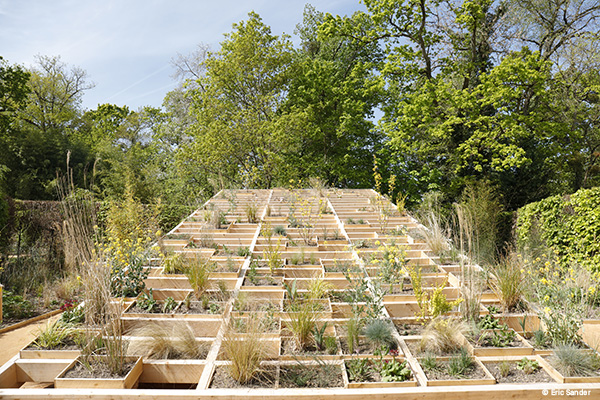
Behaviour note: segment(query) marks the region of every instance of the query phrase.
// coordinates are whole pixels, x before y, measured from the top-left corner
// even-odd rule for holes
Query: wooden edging
[[[24,320],[4,328],[0,329],[0,334],[8,332],[22,327],[30,324],[53,316],[63,312],[59,309],[57,309],[37,316],[26,320]]]
[[[373,400],[383,400],[387,399],[402,400],[414,399],[427,400],[443,399],[448,400],[468,400],[498,398],[504,399],[509,398],[527,400],[550,398],[555,399],[562,399],[573,398],[573,394],[577,392],[585,398],[596,398],[600,393],[600,384],[591,384],[583,386],[579,384],[566,384],[558,386],[554,384],[531,384],[526,385],[487,385],[436,387],[422,387],[359,389],[207,389],[200,394],[195,390],[167,390],[145,389],[132,390],[112,389],[95,390],[91,389],[55,389],[44,393],[44,398],[49,398],[73,400],[84,398],[121,400],[132,399],[146,399],[150,398],[154,400],[171,399],[185,399],[222,400],[235,398],[280,400],[289,399],[318,400],[329,397],[347,400],[362,400],[366,398]],[[8,389],[0,391],[3,399],[15,399],[27,400],[40,398],[41,392],[37,389]]]

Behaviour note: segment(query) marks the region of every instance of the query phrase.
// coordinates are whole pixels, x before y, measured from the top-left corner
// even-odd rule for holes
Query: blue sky
[[[306,1],[288,0],[213,0],[93,0],[0,0],[0,55],[11,64],[32,65],[35,55],[61,56],[62,62],[83,68],[96,86],[84,94],[83,108],[92,109],[103,103],[126,105],[133,109],[146,105],[160,106],[165,94],[177,85],[171,76],[174,71],[170,61],[179,54],[190,54],[200,42],[210,45],[212,49],[217,49],[224,33],[231,32],[232,24],[247,18],[248,11],[256,11],[270,27],[274,34],[286,33],[292,35],[296,24],[300,22]],[[318,10],[344,16],[364,7],[357,0],[315,0],[310,3]]]

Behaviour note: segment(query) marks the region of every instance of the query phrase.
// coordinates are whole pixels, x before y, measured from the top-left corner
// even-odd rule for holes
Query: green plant
[[[276,235],[282,236],[286,236],[287,233],[285,228],[283,226],[279,225],[273,228],[273,233]]]
[[[255,223],[258,221],[257,216],[258,207],[255,203],[250,203],[245,206],[244,210],[246,217],[248,223]]]
[[[420,359],[420,363],[423,368],[427,371],[435,371],[443,369],[437,358],[434,354],[428,352],[423,355],[424,356]]]
[[[551,346],[551,342],[544,331],[540,329],[539,329],[535,331],[534,331],[531,339],[533,343],[533,347],[541,349],[543,348],[547,348]]]
[[[41,329],[37,337],[33,342],[33,346],[42,349],[52,349],[59,348],[72,338],[79,331],[69,324],[64,323],[60,320],[47,323],[44,329]]]
[[[85,314],[83,306],[76,306],[69,309],[65,309],[62,314],[60,320],[61,321],[68,324],[82,324],[85,320]]]
[[[326,322],[319,327],[315,325],[313,329],[313,335],[315,343],[316,346],[318,350],[323,350],[325,349],[325,345],[324,341],[325,337],[325,333],[328,323]]]
[[[389,360],[383,360],[381,364],[380,371],[382,382],[402,382],[407,380],[411,378],[412,374],[410,369],[406,360],[401,362],[395,359]]]
[[[366,337],[371,343],[375,350],[380,350],[384,353],[386,353],[391,349],[396,349],[397,344],[393,336],[392,329],[389,323],[381,319],[376,319],[369,322],[364,329],[364,333]]]
[[[360,319],[357,315],[353,315],[346,323],[347,343],[348,350],[350,354],[354,353],[355,346],[358,345],[358,341],[362,323]]]
[[[336,354],[338,348],[336,340],[337,339],[333,336],[325,336],[324,339],[324,344],[327,354],[332,355]]]
[[[320,277],[314,277],[308,282],[307,293],[307,299],[312,300],[318,300],[327,298],[329,292],[333,290],[334,286]]]
[[[537,371],[540,367],[538,361],[529,359],[525,357],[524,358],[520,360],[517,364],[517,369],[521,370],[526,374],[531,374]]]
[[[177,302],[173,299],[174,298],[169,296],[164,302],[162,312],[165,313],[171,313],[177,306]]]
[[[510,374],[511,364],[509,361],[505,360],[501,361],[498,366],[499,372],[501,377],[505,378]]]
[[[582,349],[570,344],[556,346],[552,357],[553,365],[565,376],[571,377],[574,376],[588,376],[598,369],[599,365],[598,358],[595,354],[587,350]]]
[[[286,299],[288,303],[292,303],[296,302],[299,298],[297,287],[297,281],[295,278],[290,285],[286,282],[283,283],[284,287],[286,291]]]
[[[210,275],[216,265],[209,260],[201,256],[195,256],[190,259],[188,266],[185,271],[185,274],[197,298],[200,299],[209,288],[210,284]]]
[[[2,305],[3,317],[7,319],[19,319],[28,318],[33,315],[33,304],[29,300],[25,300],[23,296],[14,294],[11,291],[5,290],[2,293]]]
[[[309,301],[303,301],[300,300],[290,303],[290,312],[286,313],[289,319],[288,327],[293,337],[297,349],[302,350],[306,349],[314,338],[313,333],[316,325],[316,321],[321,317],[320,313],[313,302]]]
[[[449,375],[458,378],[464,378],[475,367],[475,363],[472,357],[465,349],[461,349],[460,353],[454,356],[449,359],[447,367],[447,371]]]
[[[236,252],[236,255],[240,257],[246,257],[250,254],[250,250],[249,247],[239,247]]]
[[[495,318],[492,313],[488,314],[487,314],[480,318],[477,325],[480,329],[484,330],[491,329],[500,329],[504,328],[505,325],[500,323],[499,319]]]
[[[246,275],[251,284],[256,286],[258,283],[257,268],[257,264],[254,260],[250,265],[250,267]]]
[[[486,332],[481,336],[480,341],[481,342],[488,346],[497,347],[507,347],[511,345],[515,339],[516,335],[512,329],[505,329],[503,330],[495,330]]]
[[[346,365],[348,376],[349,381],[354,382],[367,382],[373,380],[373,374],[370,360],[366,358],[361,359],[346,360]]]
[[[153,296],[153,291],[151,287],[146,294],[146,292],[141,293],[141,294],[137,300],[137,306],[141,309],[151,313],[156,311],[158,305],[156,301]]]

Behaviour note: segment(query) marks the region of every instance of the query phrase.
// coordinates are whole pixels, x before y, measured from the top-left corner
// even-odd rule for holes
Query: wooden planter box
[[[516,339],[523,347],[498,347],[484,346],[478,347],[469,341],[466,342],[466,346],[470,353],[475,356],[486,357],[511,356],[530,356],[534,354],[534,349],[522,336],[515,332]]]
[[[51,386],[54,382],[54,380],[67,366],[71,364],[73,360],[53,359],[16,359],[12,364],[7,364],[1,368],[0,379],[0,389],[17,388],[42,388]]]
[[[600,383],[600,373],[596,376],[572,377],[562,375],[558,370],[551,365],[547,358],[548,356],[539,356],[538,359],[541,366],[543,366],[550,375],[552,377],[559,383]]]
[[[475,357],[474,360],[478,367],[482,369],[485,375],[485,378],[473,379],[455,379],[437,380],[433,380],[427,377],[427,372],[424,371],[426,379],[426,386],[457,386],[480,385],[492,385],[497,383],[495,379],[480,360]],[[449,359],[449,357],[437,357],[437,360],[447,362]]]
[[[64,360],[77,358],[80,354],[80,350],[72,350],[50,349],[42,349],[26,348],[31,345],[29,344],[19,352],[19,357],[22,359],[59,359]]]
[[[141,357],[137,358],[134,365],[127,375],[121,378],[66,378],[63,376],[79,362],[80,356],[74,360],[55,378],[54,383],[55,388],[86,388],[109,389],[130,389],[136,387],[143,368],[142,359]]]
[[[500,363],[504,361],[507,361],[515,364],[520,361],[524,358],[537,361],[539,363],[540,369],[549,375],[554,381],[558,382],[551,372],[546,367],[547,363],[543,363],[541,360],[541,356],[534,355],[532,356],[508,356],[496,357],[482,358],[481,360],[484,365],[494,363]],[[504,384],[529,384],[527,383],[501,383]]]
[[[414,374],[413,372],[411,378],[405,381],[401,382],[350,382],[347,371],[346,362],[350,360],[345,358],[343,365],[343,376],[346,389],[347,388],[353,389],[358,388],[392,388],[411,387],[415,387],[418,385]],[[406,360],[402,357],[396,357],[397,360],[401,362]],[[392,358],[386,356],[385,360],[391,360]],[[407,364],[410,369],[410,365],[407,361]],[[411,370],[412,373],[412,367]]]

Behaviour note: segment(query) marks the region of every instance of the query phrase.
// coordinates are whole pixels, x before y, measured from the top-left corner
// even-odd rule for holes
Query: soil
[[[446,361],[440,362],[441,368],[438,370],[424,370],[428,380],[452,380],[475,379],[485,379],[487,376],[484,371],[481,367],[477,365],[470,370],[468,374],[462,377],[456,377],[449,375],[446,371],[446,367],[448,363]]]
[[[97,361],[92,361],[90,365],[91,369],[86,368],[81,362],[76,363],[75,366],[64,374],[63,378],[76,379],[80,378],[87,379],[117,379],[125,377],[136,363],[131,362],[124,364],[124,373],[120,375],[113,374],[108,371],[107,367],[104,363]]]
[[[203,314],[218,315],[224,313],[225,303],[223,302],[211,302],[206,309],[202,307],[202,303],[198,301],[190,301],[188,308],[183,304],[175,310],[175,314]]]
[[[424,326],[420,324],[412,324],[400,323],[394,322],[395,325],[398,331],[401,336],[414,335],[420,335],[423,330],[424,330]]]
[[[309,357],[319,355],[332,355],[325,350],[318,350],[315,345],[311,345],[305,349],[299,350],[296,347],[295,341],[292,339],[282,339],[281,350],[281,355],[296,356],[300,356]],[[337,355],[337,350],[336,353],[332,353]]]
[[[149,314],[158,314],[162,313],[162,305],[158,304],[154,305],[152,310],[151,311],[141,308],[136,304],[136,305],[129,309],[126,313],[126,314],[130,313]]]
[[[331,364],[323,364],[319,365],[302,365],[286,367],[281,367],[280,376],[280,388],[296,388],[300,387],[315,388],[322,388],[343,387],[342,371],[339,365]]]
[[[508,374],[506,377],[502,377],[500,373],[500,363],[487,363],[485,364],[489,371],[496,379],[498,383],[537,383],[556,382],[541,367],[531,374],[526,374],[517,368],[517,364],[513,362],[514,363],[510,363],[510,369]]]
[[[253,280],[250,279],[246,277],[244,280],[243,286],[281,286],[281,280],[274,279],[270,277],[257,277]]]
[[[272,367],[267,367],[262,371],[260,371],[254,379],[247,383],[242,385],[231,377],[228,371],[228,366],[216,366],[213,378],[209,387],[212,388],[273,388],[276,381],[276,368]]]

